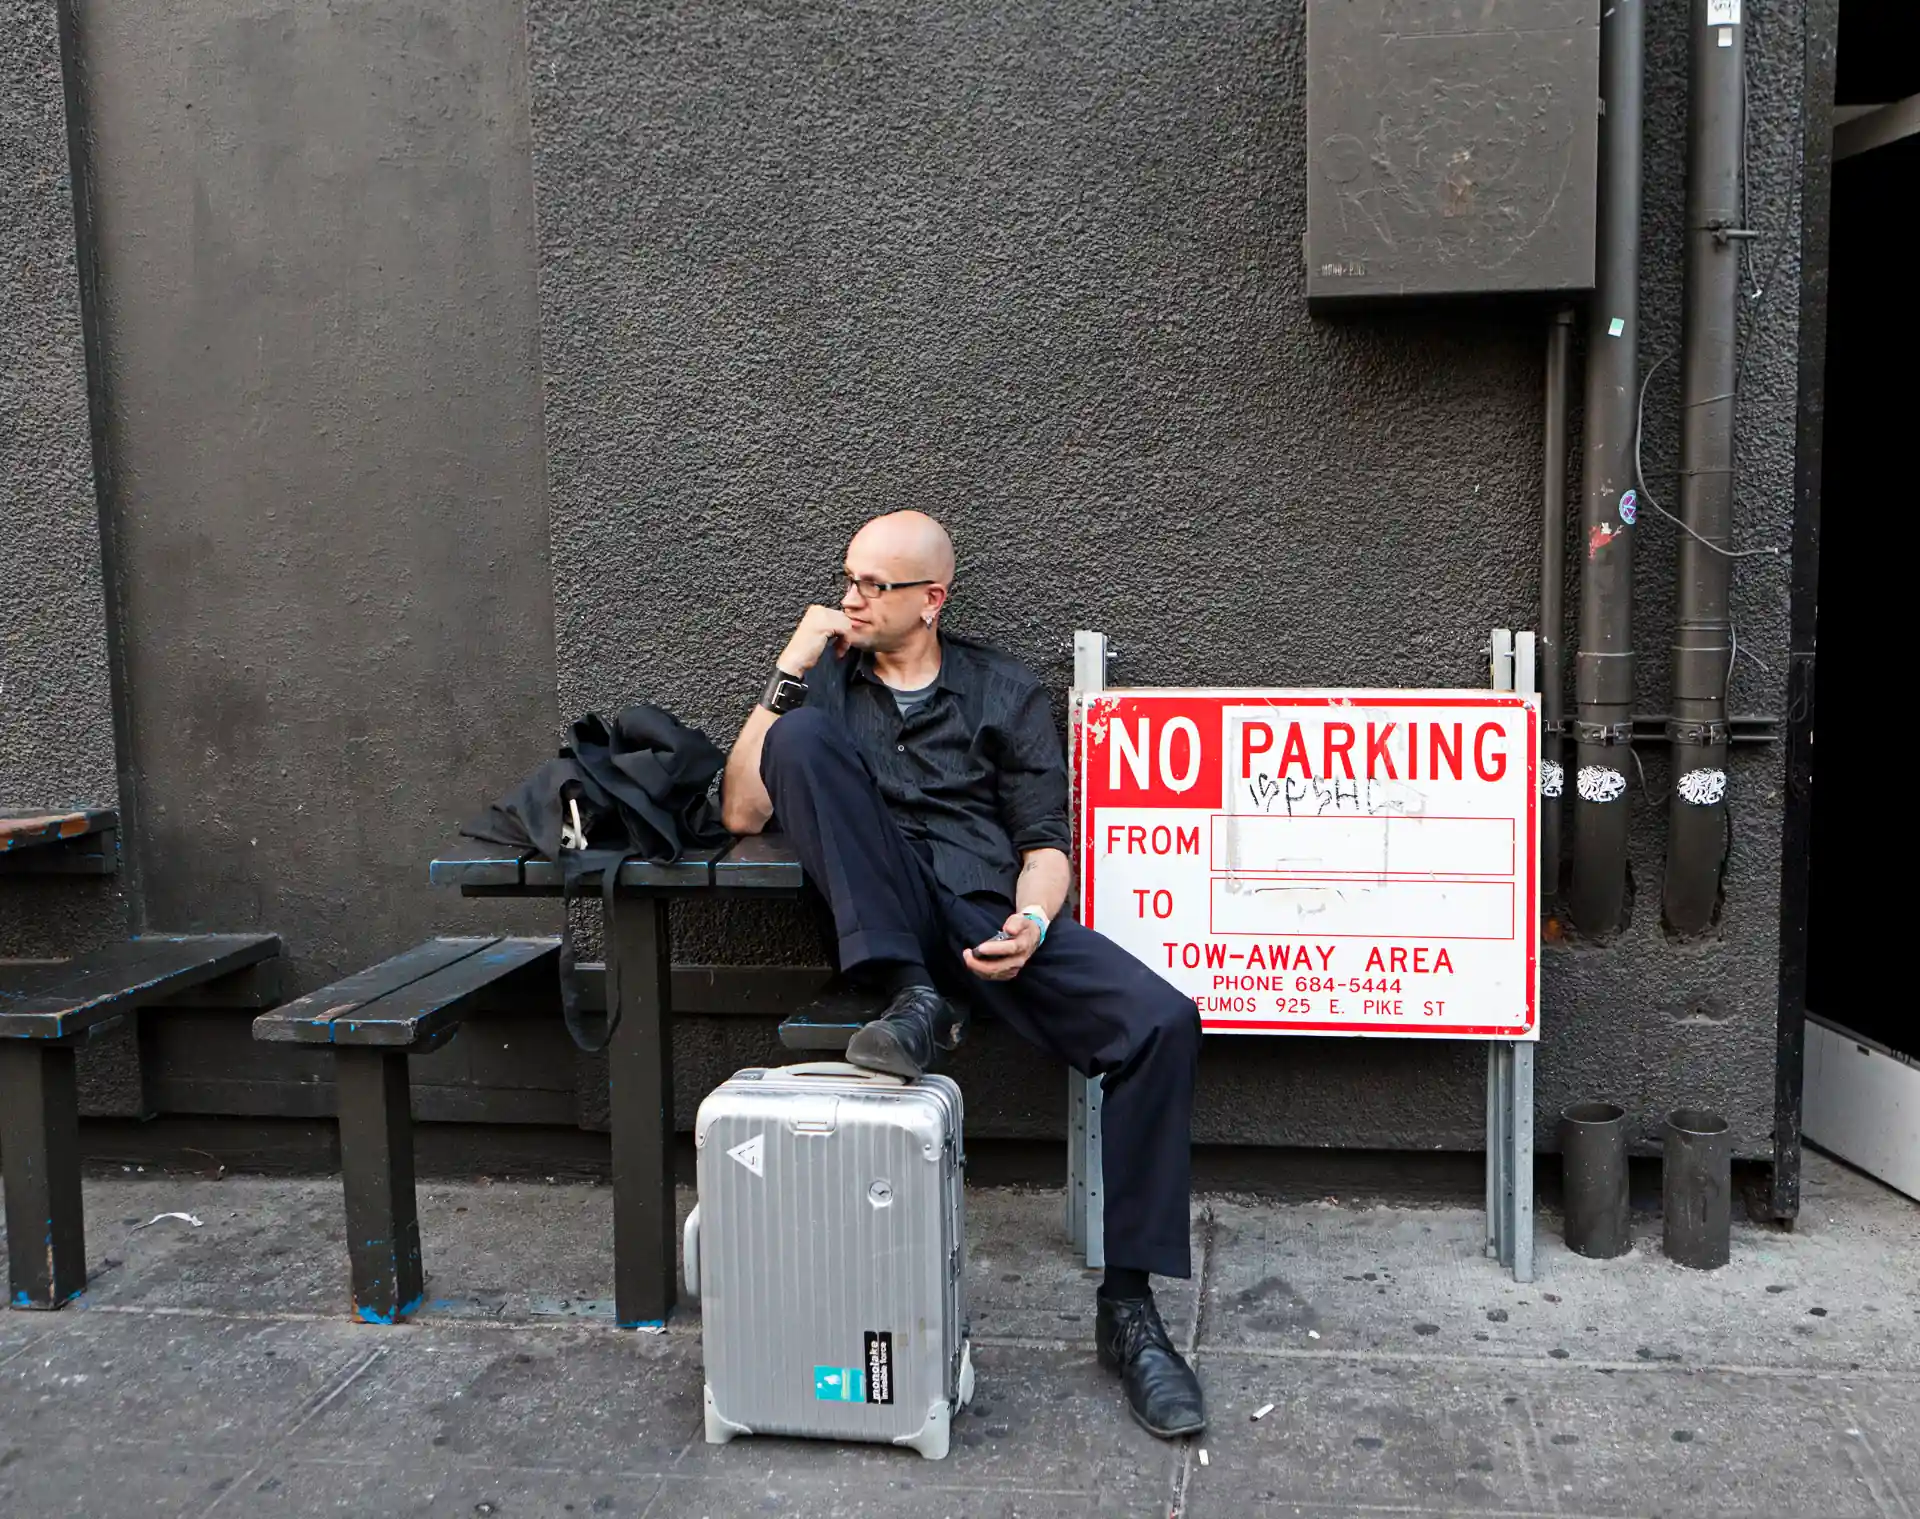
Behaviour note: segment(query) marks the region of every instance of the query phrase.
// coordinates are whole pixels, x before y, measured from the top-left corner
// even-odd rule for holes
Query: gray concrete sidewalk
[[[1057,1194],[978,1190],[969,1195],[979,1394],[945,1463],[885,1449],[764,1439],[702,1444],[697,1315],[654,1337],[616,1331],[602,1315],[610,1287],[610,1196],[595,1185],[427,1184],[421,1189],[430,1305],[412,1325],[384,1330],[346,1321],[339,1189],[333,1182],[125,1175],[87,1185],[92,1288],[59,1315],[0,1313],[0,1516],[180,1515],[691,1516],[1396,1515],[1920,1516],[1920,1207],[1817,1155],[1809,1155],[1804,1219],[1792,1235],[1739,1226],[1730,1268],[1705,1276],[1668,1265],[1658,1252],[1658,1219],[1639,1218],[1636,1253],[1611,1264],[1571,1257],[1543,1219],[1539,1282],[1517,1287],[1484,1257],[1477,1210],[1202,1200],[1194,1214],[1198,1283],[1162,1297],[1169,1321],[1194,1349],[1214,1415],[1206,1437],[1165,1446],[1134,1427],[1090,1353],[1091,1279],[1066,1256]]]

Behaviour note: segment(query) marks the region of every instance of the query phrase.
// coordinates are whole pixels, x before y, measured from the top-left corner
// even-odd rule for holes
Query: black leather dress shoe
[[[1203,1395],[1196,1375],[1174,1348],[1152,1299],[1114,1299],[1102,1296],[1097,1299],[1096,1340],[1100,1362],[1120,1375],[1133,1418],[1152,1434],[1168,1439],[1200,1433],[1206,1425]]]
[[[936,1048],[953,1049],[960,1041],[960,1021],[953,1007],[931,986],[915,986],[898,991],[881,1017],[864,1025],[853,1036],[846,1050],[847,1061],[861,1067],[913,1080],[932,1064]]]

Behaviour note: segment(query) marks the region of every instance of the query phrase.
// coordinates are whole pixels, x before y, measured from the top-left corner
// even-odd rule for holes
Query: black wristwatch
[[[808,694],[808,688],[803,678],[791,676],[776,667],[762,696],[760,704],[776,715],[781,715],[804,705]]]

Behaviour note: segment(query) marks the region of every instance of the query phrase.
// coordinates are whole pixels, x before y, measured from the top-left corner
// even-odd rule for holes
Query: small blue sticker
[[[815,1366],[815,1398],[821,1401],[866,1402],[864,1368]]]
[[[1634,525],[1637,519],[1637,493],[1630,489],[1622,493],[1619,503],[1619,515],[1622,523],[1629,526]]]

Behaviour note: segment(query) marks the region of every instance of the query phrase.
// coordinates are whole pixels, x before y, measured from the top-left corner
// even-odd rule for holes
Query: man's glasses
[[[931,578],[896,582],[885,582],[843,573],[842,580],[845,591],[857,590],[863,599],[873,599],[894,590],[936,584]]]

